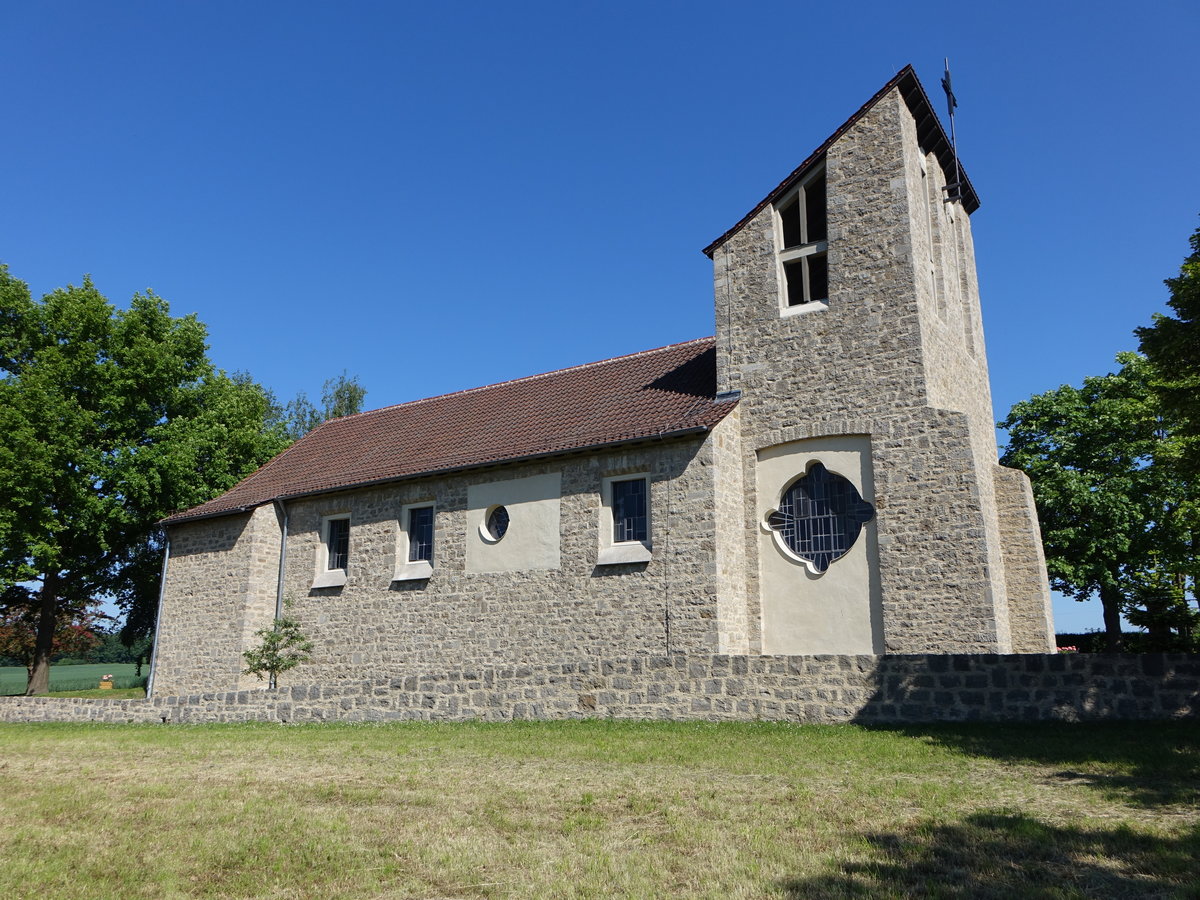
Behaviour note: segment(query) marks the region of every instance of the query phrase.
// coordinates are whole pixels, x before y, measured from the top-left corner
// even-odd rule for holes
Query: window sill
[[[784,317],[828,310],[828,301],[813,301],[792,306],[784,306],[780,314]]]
[[[420,560],[406,563],[397,567],[394,573],[392,582],[424,580],[432,577],[433,567],[429,561]]]
[[[321,588],[343,586],[346,582],[346,572],[342,569],[326,571],[317,575],[312,584],[312,589]]]
[[[597,566],[646,562],[652,560],[652,552],[650,547],[640,542],[631,542],[618,544],[608,547],[602,548],[599,553],[597,561]]]

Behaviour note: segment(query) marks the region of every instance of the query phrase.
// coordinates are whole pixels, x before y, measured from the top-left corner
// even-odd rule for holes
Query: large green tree
[[[323,386],[321,407],[316,406],[302,390],[282,411],[281,415],[288,433],[294,439],[298,439],[327,420],[362,412],[367,391],[358,380],[357,376],[349,376],[345,370],[342,374],[326,380]]]
[[[162,544],[154,523],[168,513],[210,499],[283,450],[289,441],[269,394],[245,376],[227,376],[208,361],[205,328],[194,316],[172,317],[166,302],[150,293],[135,295],[127,309],[115,309],[86,277],[81,286],[70,286],[33,301],[27,286],[0,266],[0,517],[0,604],[10,610],[21,607],[36,612],[37,638],[27,693],[46,693],[55,630],[108,596],[140,618],[152,621]]]
[[[1174,420],[1178,444],[1171,464],[1178,482],[1200,485],[1200,227],[1189,238],[1191,253],[1184,259],[1178,276],[1164,280],[1169,292],[1168,305],[1174,315],[1155,314],[1153,325],[1137,329],[1141,348],[1153,365],[1155,374],[1151,386],[1163,407]],[[1185,578],[1171,572],[1165,576],[1163,587],[1174,597],[1184,594],[1190,585],[1193,600],[1200,609],[1200,563],[1200,513],[1198,501],[1187,510],[1184,525],[1192,563]]]
[[[1175,315],[1156,314],[1152,325],[1136,329],[1142,351],[1155,367],[1155,376],[1151,385],[1177,423],[1177,435],[1184,440],[1179,461],[1189,478],[1200,477],[1200,227],[1190,237],[1191,254],[1185,258],[1178,276],[1164,280],[1170,295],[1167,303]]]
[[[1195,556],[1190,537],[1197,506],[1190,482],[1179,478],[1175,464],[1180,446],[1173,417],[1166,414],[1150,386],[1156,371],[1143,356],[1124,353],[1117,359],[1123,366],[1115,374],[1086,378],[1081,388],[1066,385],[1016,404],[1001,425],[1010,432],[1002,463],[1025,470],[1030,475],[1039,512],[1048,571],[1053,587],[1079,600],[1100,596],[1109,650],[1121,647],[1121,615],[1124,611],[1134,624],[1145,625],[1161,646],[1171,645],[1175,633],[1187,642],[1192,624],[1183,589],[1194,582]]]

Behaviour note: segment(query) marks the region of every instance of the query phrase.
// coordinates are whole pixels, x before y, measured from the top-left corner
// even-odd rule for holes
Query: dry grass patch
[[[0,819],[7,863],[0,869],[0,897],[624,897],[995,896],[1195,896],[1200,848],[1197,811],[1200,739],[1196,726],[1000,726],[876,729],[855,726],[594,722],[363,726],[0,726]]]

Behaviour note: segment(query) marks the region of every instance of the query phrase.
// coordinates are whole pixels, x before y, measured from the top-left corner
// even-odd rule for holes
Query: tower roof
[[[831,145],[848,131],[883,98],[894,89],[898,89],[916,122],[918,141],[928,152],[934,153],[949,183],[955,180],[953,149],[929,98],[910,64],[905,66],[857,111],[838,128],[771,192],[732,227],[702,250],[710,259],[715,251],[763,209],[784,194],[806,175],[810,168],[820,162]],[[959,173],[962,202],[967,213],[971,214],[980,206],[980,200],[960,162]]]

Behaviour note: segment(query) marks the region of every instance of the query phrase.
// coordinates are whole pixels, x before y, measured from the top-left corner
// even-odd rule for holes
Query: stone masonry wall
[[[911,258],[921,326],[922,357],[929,405],[963,413],[967,420],[972,469],[982,520],[998,649],[1011,648],[1008,598],[993,476],[997,454],[990,388],[975,268],[962,270],[957,257],[944,252],[946,243],[971,244],[970,219],[958,203],[944,203],[946,177],[933,154],[918,145],[916,123],[905,105],[899,111],[905,151],[905,176],[910,214]],[[958,290],[947,290],[954,283]]]
[[[253,678],[240,674],[245,664],[241,654],[252,644],[254,631],[269,624],[274,615],[280,529],[273,509],[269,504],[249,514],[222,517],[179,526],[171,530],[171,549],[155,658],[155,690],[167,693],[184,692],[201,686],[244,687],[253,685]]]
[[[878,517],[873,525],[879,536],[884,645],[888,653],[939,652],[993,652],[1010,647],[1003,568],[991,481],[995,450],[980,469],[975,407],[945,409],[932,401],[928,374],[932,366],[947,383],[961,377],[977,383],[982,349],[939,357],[937,344],[926,344],[923,322],[930,300],[918,292],[914,254],[929,251],[914,247],[914,214],[909,168],[919,161],[911,115],[897,91],[878,102],[827,153],[830,295],[827,309],[781,312],[773,209],[764,209],[714,253],[714,272],[719,388],[741,390],[742,462],[746,498],[742,520],[724,529],[719,540],[741,541],[745,553],[750,652],[761,649],[760,618],[756,613],[763,588],[759,575],[754,468],[757,450],[788,440],[846,434],[871,436]]]
[[[1038,653],[1054,650],[1055,634],[1053,624],[1052,600],[1047,579],[1042,539],[1030,480],[1024,472],[997,465],[995,479],[1007,587],[1009,591],[1009,608],[1014,638],[1014,653]]]
[[[486,666],[327,684],[293,684],[274,690],[249,690],[119,701],[21,697],[0,699],[0,722],[57,721],[171,723],[258,721],[296,723],[339,720],[356,722],[614,718],[629,719],[892,723],[984,721],[1058,721],[1200,719],[1200,656],[1178,654],[960,655],[778,657],[672,654],[611,659],[584,658],[557,664]]]
[[[541,659],[614,653],[716,652],[720,648],[715,551],[714,471],[710,437],[700,436],[443,477],[424,478],[288,502],[288,542],[284,594],[290,612],[316,646],[308,669],[311,679],[326,683],[465,664],[515,664]],[[480,539],[467,525],[467,492],[470,485],[553,472],[561,473],[559,568],[500,572],[467,572],[465,541]],[[647,563],[597,566],[602,477],[649,472],[651,477],[650,522],[653,558]],[[423,580],[393,582],[401,506],[430,500],[436,501],[432,577]],[[312,588],[321,541],[321,516],[349,512],[351,546],[345,586]],[[164,647],[164,669],[181,673],[167,682],[171,693],[230,689],[224,669],[207,667],[206,634],[198,619],[175,630],[187,630],[203,665],[192,666],[184,682],[179,646]],[[223,527],[214,520],[185,527],[191,535]],[[234,613],[210,611],[207,624]],[[270,565],[279,565],[277,539]],[[273,605],[276,568],[269,578]],[[744,624],[734,623],[732,633],[744,631]],[[238,566],[235,554],[225,564]]]
[[[715,545],[715,571],[719,624],[718,653],[743,654],[750,651],[751,612],[747,604],[746,588],[747,578],[744,542],[738,540],[718,540]],[[714,512],[716,523],[737,523],[742,519],[745,493],[741,460],[741,426],[739,409],[735,408],[714,430],[711,438],[714,461]],[[757,621],[758,608],[752,612]]]

